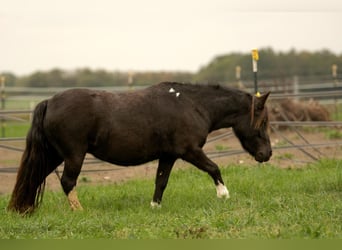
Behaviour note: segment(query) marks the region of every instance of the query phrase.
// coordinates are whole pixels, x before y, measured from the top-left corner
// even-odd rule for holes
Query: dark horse
[[[210,132],[221,128],[232,127],[242,146],[248,152],[259,162],[269,161],[272,153],[269,137],[267,133],[268,121],[267,109],[265,103],[269,93],[258,97],[239,90],[219,86],[186,84],[166,82],[145,89],[126,93],[113,93],[84,89],[73,89],[57,94],[50,99],[42,101],[35,109],[31,128],[26,138],[26,148],[23,154],[15,185],[8,208],[21,213],[32,212],[40,203],[44,189],[46,177],[64,161],[64,170],[61,179],[61,184],[72,209],[83,209],[77,198],[75,187],[86,153],[90,153],[100,159],[111,163],[125,166],[136,165],[159,159],[159,164],[157,169],[154,194],[151,206],[159,206],[172,168],[176,159],[181,158],[209,174],[216,185],[218,197],[229,197],[228,191],[224,184],[218,166],[205,155],[202,149]]]

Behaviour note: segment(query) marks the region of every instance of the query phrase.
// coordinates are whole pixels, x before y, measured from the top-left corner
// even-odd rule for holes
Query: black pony
[[[269,137],[267,133],[268,117],[265,103],[269,93],[258,97],[239,90],[220,86],[198,85],[165,82],[141,90],[124,93],[113,93],[84,89],[67,90],[39,103],[35,110],[31,128],[26,138],[26,148],[23,154],[15,185],[8,208],[21,213],[32,212],[40,203],[44,189],[46,177],[64,161],[64,167],[61,184],[72,209],[83,209],[77,198],[75,187],[86,153],[90,153],[101,160],[124,166],[136,165],[159,159],[159,164],[157,169],[154,194],[151,206],[159,206],[174,163],[179,157],[211,175],[216,186],[218,197],[229,197],[228,191],[224,184],[218,166],[205,155],[202,149],[210,132],[221,128],[232,127],[242,146],[248,152],[259,162],[269,161],[272,153]]]

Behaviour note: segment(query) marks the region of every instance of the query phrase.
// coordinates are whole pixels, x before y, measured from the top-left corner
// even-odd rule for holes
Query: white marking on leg
[[[75,186],[69,193],[67,197],[69,202],[69,204],[71,208],[73,211],[78,210],[83,210],[83,208],[78,199],[76,189],[75,191]]]
[[[151,201],[150,206],[151,204],[151,208],[161,208],[161,204],[153,201]]]
[[[223,185],[223,184],[219,182],[217,186],[216,187],[217,193],[217,197],[220,198],[226,198],[226,199],[230,198],[229,192],[225,185]]]
[[[179,97],[180,93],[181,92],[177,92],[176,95],[176,97]]]

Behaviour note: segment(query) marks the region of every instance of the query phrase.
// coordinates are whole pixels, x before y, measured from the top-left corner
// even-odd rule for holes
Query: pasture
[[[323,160],[300,168],[281,168],[267,164],[221,166],[222,174],[232,197],[227,200],[218,199],[210,177],[194,168],[178,169],[171,174],[169,185],[166,191],[162,209],[151,209],[149,205],[154,185],[154,179],[146,178],[108,185],[80,185],[78,189],[79,197],[85,209],[81,212],[71,212],[65,196],[61,191],[47,191],[41,208],[31,216],[24,217],[5,211],[10,195],[1,195],[0,200],[0,238],[5,239],[117,239],[269,239],[277,238],[286,239],[311,239],[315,238],[342,239],[342,162],[338,160]]]

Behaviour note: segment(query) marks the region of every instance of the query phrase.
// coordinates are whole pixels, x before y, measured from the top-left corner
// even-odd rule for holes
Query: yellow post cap
[[[258,50],[257,49],[253,49],[252,52],[252,56],[253,60],[257,61],[258,60],[259,60]]]

